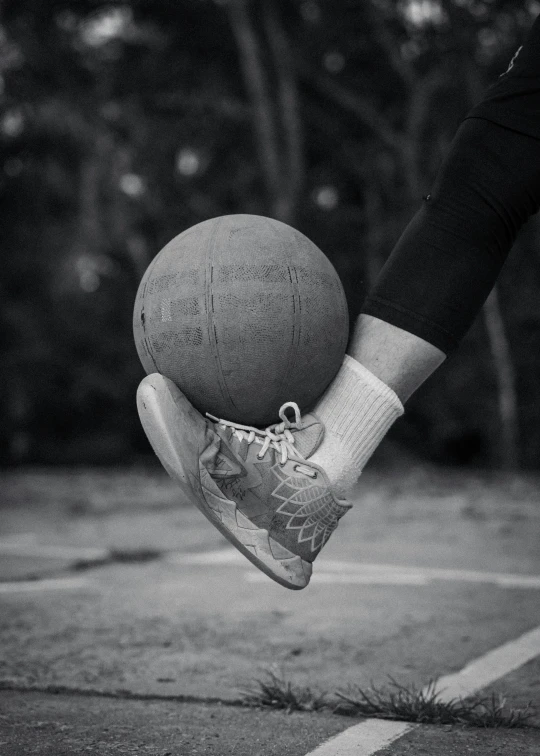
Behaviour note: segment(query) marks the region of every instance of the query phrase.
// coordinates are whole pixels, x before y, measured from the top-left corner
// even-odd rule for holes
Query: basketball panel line
[[[214,268],[214,254],[224,218],[222,215],[216,219],[215,228],[206,249],[205,293],[206,301],[207,326],[209,342],[217,368],[217,375],[220,388],[224,397],[228,402],[231,407],[231,416],[237,408],[230,393],[226,382],[219,352],[216,328],[214,318],[213,284]]]

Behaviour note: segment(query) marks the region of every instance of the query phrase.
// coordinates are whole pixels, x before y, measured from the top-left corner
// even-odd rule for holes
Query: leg
[[[370,315],[362,314],[358,319],[348,351],[349,355],[364,366],[397,394],[403,404],[446,358],[444,352],[418,336]]]
[[[456,347],[488,295],[519,229],[540,204],[540,125],[539,114],[540,92],[540,20],[538,16],[524,45],[514,55],[506,72],[499,77],[460,129],[435,185],[432,198],[417,214],[396,246],[374,290],[369,294],[348,352],[395,391],[402,401],[406,400],[438,366],[450,350]]]
[[[438,176],[432,193],[409,224],[386,263],[376,284],[365,303],[349,348],[349,355],[336,379],[314,410],[326,426],[326,441],[314,455],[314,461],[327,471],[331,482],[343,496],[354,483],[363,467],[394,421],[403,411],[402,405],[456,347],[478,313],[494,284],[520,227],[540,205],[540,140],[482,119],[470,118],[460,127],[449,155]]]

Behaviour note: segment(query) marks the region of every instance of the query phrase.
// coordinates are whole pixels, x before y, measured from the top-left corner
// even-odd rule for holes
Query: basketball
[[[240,214],[214,218],[193,226],[170,241],[151,262],[140,283],[134,307],[134,336],[138,354],[146,373],[159,372],[174,382],[201,413],[208,412],[220,418],[258,427],[279,422],[278,410],[283,403],[294,400],[303,412],[310,409],[336,375],[342,363],[348,338],[348,311],[342,284],[335,269],[321,250],[299,231],[279,221],[260,216]]]

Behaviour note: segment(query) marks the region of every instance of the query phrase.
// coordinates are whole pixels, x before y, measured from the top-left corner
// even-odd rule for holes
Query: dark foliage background
[[[169,239],[191,225],[212,216],[237,212],[272,215],[299,227],[329,255],[344,281],[353,320],[359,312],[365,293],[432,180],[459,122],[487,85],[502,72],[540,9],[539,2],[489,0],[141,0],[117,4],[86,0],[3,0],[0,4],[0,234],[3,264],[0,288],[1,386],[0,460],[4,463],[129,462],[148,451],[134,408],[134,392],[142,374],[131,338],[131,310],[138,281],[151,259]],[[540,310],[539,225],[535,218],[522,233],[493,296],[460,348],[410,402],[406,417],[393,430],[394,441],[434,461],[488,465],[537,467],[540,459]]]

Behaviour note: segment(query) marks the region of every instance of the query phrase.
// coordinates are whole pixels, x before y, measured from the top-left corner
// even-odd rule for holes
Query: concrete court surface
[[[292,593],[270,581],[237,555],[197,511],[178,499],[173,485],[157,472],[15,472],[3,475],[0,548],[0,626],[2,642],[0,714],[0,754],[36,753],[267,754],[302,755],[355,722],[332,714],[259,711],[229,705],[264,669],[271,669],[298,683],[329,691],[351,684],[384,685],[389,677],[421,687],[540,625],[540,488],[538,478],[527,476],[501,478],[416,467],[403,472],[365,472],[356,493],[354,510],[346,516],[315,565],[315,577],[307,590]],[[540,754],[540,718],[534,718],[529,729],[487,730],[422,726],[384,749],[384,754]],[[531,699],[540,709],[539,660],[533,658],[487,688],[506,695],[510,706],[524,706]]]

